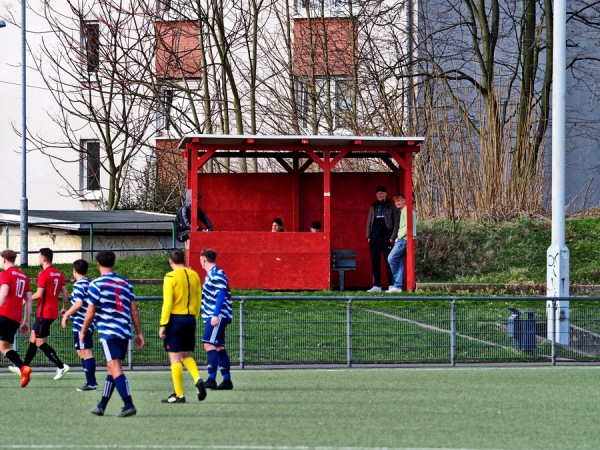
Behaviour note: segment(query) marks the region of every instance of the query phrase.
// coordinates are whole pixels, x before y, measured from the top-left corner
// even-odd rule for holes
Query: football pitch
[[[162,448],[217,449],[372,449],[376,448],[527,449],[599,448],[600,440],[597,411],[600,403],[600,367],[543,367],[394,368],[352,369],[284,369],[236,370],[231,373],[236,388],[231,391],[209,391],[206,401],[198,402],[191,378],[186,374],[186,404],[160,404],[173,390],[169,371],[126,371],[138,413],[136,417],[114,418],[122,405],[116,390],[103,418],[88,413],[100,398],[100,392],[79,392],[75,389],[85,383],[83,372],[72,371],[59,381],[52,381],[53,372],[34,372],[29,386],[21,390],[18,377],[2,369],[0,376],[0,400],[2,407],[0,448],[42,449],[49,448],[95,449],[110,448],[155,449]]]

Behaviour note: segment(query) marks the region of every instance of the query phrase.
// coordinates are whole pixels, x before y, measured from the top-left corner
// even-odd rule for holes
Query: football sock
[[[207,351],[207,362],[208,380],[215,380],[217,372],[218,364],[218,355],[216,350]]]
[[[36,344],[30,342],[25,356],[24,363],[25,365],[30,366],[32,361],[36,354],[38,348]]]
[[[129,408],[133,407],[133,404],[128,382],[128,381],[124,374],[120,374],[117,378],[114,379],[114,383],[118,392],[124,403],[124,408]]]
[[[44,343],[39,347],[44,353],[50,361],[54,363],[59,369],[63,369],[64,365],[60,359],[58,357],[54,349],[46,343]]]
[[[228,380],[231,378],[230,373],[230,359],[225,349],[217,352],[218,354],[218,362],[219,368],[224,380]]]
[[[174,388],[175,394],[178,398],[184,395],[183,387],[183,381],[184,375],[183,370],[183,366],[180,362],[175,364],[171,364],[171,371]]]
[[[193,378],[195,383],[200,377],[200,374],[197,365],[195,361],[192,357],[187,357],[183,362],[184,365]]]
[[[94,357],[83,360],[83,366],[86,377],[87,384],[93,386],[97,385],[96,374],[96,362]]]
[[[20,369],[24,364],[23,361],[15,350],[11,349],[5,355],[5,357],[11,361],[14,365]]]
[[[99,402],[98,407],[105,409],[111,397],[115,387],[114,381],[111,375],[107,375],[104,386],[101,401]]]

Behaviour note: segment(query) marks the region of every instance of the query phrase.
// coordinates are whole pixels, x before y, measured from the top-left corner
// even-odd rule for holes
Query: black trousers
[[[387,277],[388,286],[392,286],[394,284],[394,280],[391,268],[388,262],[388,256],[391,252],[392,244],[388,241],[375,241],[371,240],[369,244],[372,267],[373,281],[373,286],[377,286],[381,287],[381,256],[383,254]]]

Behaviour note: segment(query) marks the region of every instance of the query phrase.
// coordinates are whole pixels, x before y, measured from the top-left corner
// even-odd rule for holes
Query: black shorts
[[[196,325],[196,320],[194,316],[190,315],[182,315],[172,314],[166,327],[166,337],[164,341],[164,346],[166,351],[175,353],[182,352],[190,352],[194,351],[196,341],[195,337]]]
[[[8,342],[13,345],[15,336],[18,331],[20,323],[4,316],[0,316],[0,340]]]
[[[84,341],[80,341],[79,336],[79,332],[73,332],[75,350],[77,350],[92,349],[93,347],[93,339],[92,341],[93,332],[88,329],[84,337]]]
[[[47,338],[50,334],[50,328],[55,319],[48,319],[36,317],[33,327],[33,330],[36,338]]]

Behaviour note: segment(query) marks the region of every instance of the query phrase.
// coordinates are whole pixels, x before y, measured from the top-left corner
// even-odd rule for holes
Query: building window
[[[88,21],[83,21],[81,29],[81,41],[83,60],[83,68],[86,74],[92,73],[98,71],[100,64],[100,26],[98,22]]]
[[[339,78],[335,80],[335,119],[337,128],[341,128],[352,129],[351,118],[352,111],[354,108],[353,100],[354,98],[354,94],[351,81],[343,78]]]
[[[171,9],[171,0],[158,0],[156,4],[157,12],[160,15],[168,13]]]
[[[100,190],[100,172],[101,168],[100,159],[100,142],[97,140],[82,140],[81,145],[80,172],[80,189],[83,191],[95,191]]]
[[[297,12],[301,12],[307,9],[314,10],[322,10],[320,9],[328,10],[332,8],[337,8],[346,7],[351,4],[355,6],[359,4],[359,0],[295,0],[296,8]]]
[[[174,92],[173,90],[163,89],[160,93],[160,101],[157,106],[156,121],[156,129],[158,135],[163,135],[164,133],[168,133],[171,129],[171,119],[173,107]]]
[[[334,124],[335,128],[352,128],[350,119],[353,108],[353,93],[351,80],[346,77],[332,77],[330,80],[331,102],[331,107],[335,120]],[[312,123],[311,119],[313,111],[310,85],[301,79],[296,77],[297,104],[300,110],[301,126],[305,127]],[[327,100],[326,83],[325,77],[315,77],[314,100],[316,104],[316,121],[320,127],[324,125],[323,117],[327,111],[326,104]]]

